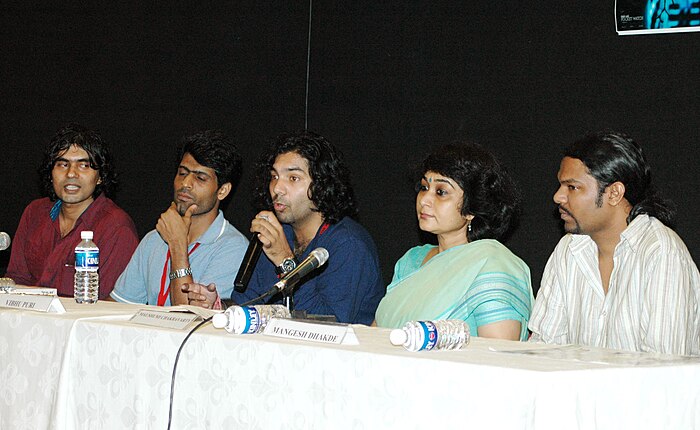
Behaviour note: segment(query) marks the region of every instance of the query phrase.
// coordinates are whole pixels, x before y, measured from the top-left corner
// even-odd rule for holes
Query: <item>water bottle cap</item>
[[[92,240],[93,238],[93,231],[81,231],[81,239],[84,240]]]
[[[407,332],[403,329],[395,329],[391,331],[390,336],[390,342],[394,345],[399,346],[404,344],[408,340],[408,336]]]
[[[216,328],[224,328],[228,324],[229,318],[227,314],[223,313],[218,313],[213,316],[212,321],[212,325]]]

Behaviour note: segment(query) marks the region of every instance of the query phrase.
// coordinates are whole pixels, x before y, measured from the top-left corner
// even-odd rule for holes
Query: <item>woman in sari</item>
[[[472,336],[527,340],[527,325],[533,301],[529,267],[498,241],[510,230],[519,200],[513,182],[490,152],[475,144],[453,144],[437,149],[424,160],[416,200],[416,209],[420,230],[437,235],[437,246],[428,244],[412,248],[396,263],[393,279],[376,312],[376,324],[381,327],[399,328],[411,320],[459,319],[468,323]]]

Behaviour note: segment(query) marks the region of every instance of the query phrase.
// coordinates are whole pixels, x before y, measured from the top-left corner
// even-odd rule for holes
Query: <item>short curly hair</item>
[[[232,183],[232,189],[238,185],[242,171],[242,159],[237,147],[233,142],[223,131],[217,130],[204,130],[183,138],[178,146],[176,162],[178,166],[186,153],[188,153],[200,164],[214,170],[216,174],[217,188],[226,183]]]
[[[350,176],[340,151],[325,138],[310,131],[305,130],[292,133],[280,134],[275,141],[265,149],[256,167],[254,199],[253,204],[258,210],[269,210],[272,206],[272,200],[269,192],[270,174],[275,161],[279,155],[287,153],[297,153],[308,161],[311,182],[308,192],[309,197],[323,217],[324,221],[332,224],[336,223],[346,216],[351,217],[357,215],[357,209],[354,192],[350,182]]]
[[[53,202],[57,199],[52,180],[52,172],[56,161],[60,155],[74,145],[86,151],[88,155],[91,168],[98,171],[101,180],[93,192],[93,199],[103,193],[108,197],[113,197],[117,184],[117,177],[109,149],[98,132],[75,123],[70,123],[57,131],[52,137],[47,147],[41,164],[39,168],[39,173],[45,193]]]
[[[457,183],[463,191],[461,214],[474,216],[471,222],[471,231],[467,233],[468,240],[491,239],[501,240],[511,229],[517,216],[520,202],[519,192],[511,178],[493,154],[478,144],[470,143],[453,143],[436,149],[422,163],[420,177],[431,171],[451,179]]]

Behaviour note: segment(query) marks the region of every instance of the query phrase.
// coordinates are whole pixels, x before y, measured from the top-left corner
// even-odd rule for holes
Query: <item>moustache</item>
[[[183,194],[191,198],[193,198],[193,196],[184,188],[183,188],[176,190],[175,194]]]
[[[573,214],[571,212],[564,208],[560,205],[558,207],[559,210],[564,212],[569,215],[569,216],[573,218]]]

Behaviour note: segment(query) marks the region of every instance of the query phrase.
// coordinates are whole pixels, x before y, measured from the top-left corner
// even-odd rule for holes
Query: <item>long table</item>
[[[700,361],[694,358],[619,352],[593,348],[561,347],[474,338],[468,347],[460,351],[407,352],[388,343],[388,329],[353,326],[360,345],[330,345],[289,340],[260,335],[232,335],[207,325],[194,334],[184,348],[178,366],[173,403],[172,429],[240,428],[245,429],[423,429],[437,426],[451,428],[568,429],[688,429],[700,427]],[[135,324],[127,321],[137,310],[148,307],[105,302],[80,306],[71,299],[61,299],[67,311],[62,315],[0,308],[0,429],[167,429],[171,376],[176,352],[187,332]]]

